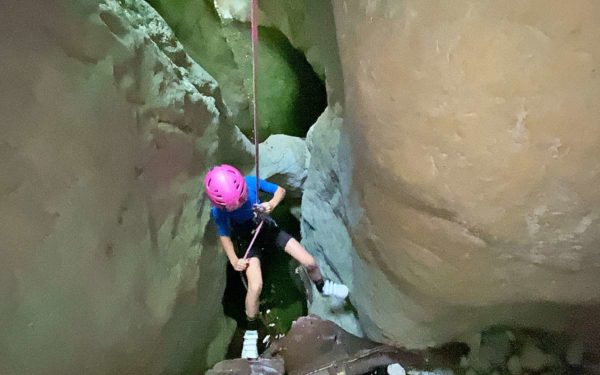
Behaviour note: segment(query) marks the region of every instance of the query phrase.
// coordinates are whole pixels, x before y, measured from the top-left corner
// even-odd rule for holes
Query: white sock
[[[241,358],[254,359],[258,358],[258,347],[257,349],[258,332],[255,330],[247,330],[244,335],[244,338],[242,351]]]

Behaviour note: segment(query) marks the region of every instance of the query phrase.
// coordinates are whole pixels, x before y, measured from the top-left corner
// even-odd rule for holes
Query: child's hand
[[[272,207],[270,203],[268,202],[264,202],[259,205],[259,210],[264,213],[269,214],[272,212]]]
[[[240,272],[246,270],[247,266],[248,268],[249,260],[247,259],[240,259],[242,258],[238,259],[236,263],[232,265],[235,270]]]

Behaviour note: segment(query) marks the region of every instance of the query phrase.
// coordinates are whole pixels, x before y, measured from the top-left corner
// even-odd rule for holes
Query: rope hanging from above
[[[258,124],[257,93],[257,82],[258,60],[258,45],[259,41],[258,36],[258,24],[257,20],[258,14],[258,0],[251,0],[251,31],[252,53],[252,79],[253,101],[253,130],[254,134],[255,156],[256,196],[256,200],[255,204],[258,204],[259,182],[259,147]]]
[[[258,205],[259,199],[259,148],[258,125],[257,92],[258,51],[258,44],[259,40],[258,35],[258,24],[257,20],[258,12],[258,0],[251,0],[251,31],[252,53],[252,71],[253,111],[253,129],[254,135],[255,157],[256,192],[256,198],[255,205]],[[253,237],[244,255],[244,259],[246,259],[264,223],[264,218],[263,218],[256,229]]]

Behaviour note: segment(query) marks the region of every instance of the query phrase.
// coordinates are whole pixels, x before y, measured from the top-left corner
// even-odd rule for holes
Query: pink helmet
[[[235,167],[225,164],[214,167],[207,173],[204,180],[205,190],[211,202],[220,208],[223,208],[229,211],[239,208],[247,199],[247,188],[244,177]]]

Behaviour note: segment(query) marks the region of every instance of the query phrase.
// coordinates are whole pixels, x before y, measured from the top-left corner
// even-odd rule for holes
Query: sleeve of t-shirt
[[[273,194],[275,193],[279,186],[275,184],[259,178],[259,188],[260,190],[268,193]]]
[[[230,235],[230,231],[228,219],[225,215],[222,215],[213,207],[211,211],[211,215],[213,218],[217,227],[217,234],[220,236],[225,236],[229,237]]]

